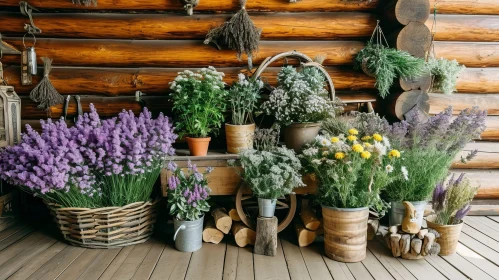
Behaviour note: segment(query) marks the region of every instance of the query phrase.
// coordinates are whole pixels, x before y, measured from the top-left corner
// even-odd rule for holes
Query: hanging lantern
[[[21,100],[14,90],[13,86],[0,86],[0,148],[9,145],[14,145],[20,143],[21,121],[20,113],[21,109]]]

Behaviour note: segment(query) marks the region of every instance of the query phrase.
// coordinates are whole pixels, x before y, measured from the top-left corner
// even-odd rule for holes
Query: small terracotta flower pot
[[[209,143],[211,141],[211,137],[201,138],[196,138],[186,137],[186,141],[187,141],[191,157],[192,156],[206,156],[208,151]]]
[[[237,153],[243,149],[249,149],[253,148],[253,142],[255,127],[255,123],[247,125],[236,125],[226,124],[225,127],[226,134],[227,148],[228,153]]]
[[[436,230],[441,236],[435,241],[440,245],[440,251],[439,255],[444,256],[451,255],[455,253],[456,251],[459,238],[462,228],[463,224],[462,220],[459,224],[453,225],[442,225],[434,223],[436,217],[435,215],[431,215],[426,218],[428,227]]]
[[[321,127],[321,123],[294,123],[287,126],[284,130],[284,139],[287,148],[292,149],[296,152],[299,153],[302,149],[304,145],[313,141],[318,134]]]

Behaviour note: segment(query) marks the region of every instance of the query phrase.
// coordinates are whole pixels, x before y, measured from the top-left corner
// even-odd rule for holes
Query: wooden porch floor
[[[278,246],[278,254],[275,258],[252,254],[252,248],[238,248],[228,237],[226,242],[217,245],[204,243],[202,249],[194,253],[182,253],[175,250],[171,243],[165,242],[164,238],[156,236],[146,243],[120,249],[101,250],[80,248],[68,245],[54,233],[55,226],[49,225],[38,228],[28,223],[0,220],[0,279],[115,279],[119,280],[130,279],[297,279],[421,279],[425,280],[442,279],[499,279],[499,217],[474,216],[466,219],[457,254],[448,257],[432,256],[424,260],[412,261],[393,258],[385,247],[377,241],[368,242],[367,258],[363,262],[347,264],[333,261],[322,255],[322,244],[318,243],[310,247],[300,248],[294,244],[295,236],[290,233],[281,236]]]

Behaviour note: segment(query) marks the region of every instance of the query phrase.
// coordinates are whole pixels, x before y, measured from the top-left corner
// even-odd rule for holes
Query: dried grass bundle
[[[63,103],[64,99],[58,92],[52,84],[49,78],[49,74],[51,70],[52,59],[46,57],[42,57],[44,64],[44,77],[35,88],[31,91],[30,96],[31,99],[36,102],[39,102],[38,108],[42,108],[48,110],[51,106]]]
[[[258,46],[262,30],[256,27],[245,9],[246,0],[240,0],[241,8],[231,19],[220,26],[209,31],[204,42],[206,44],[213,42],[220,49],[224,47],[229,49],[236,50],[239,61],[244,53],[248,56],[248,67],[252,69],[252,58],[258,50]]]

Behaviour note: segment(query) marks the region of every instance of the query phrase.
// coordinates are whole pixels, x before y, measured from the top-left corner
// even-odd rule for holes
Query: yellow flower
[[[335,154],[335,158],[339,160],[343,159],[344,157],[345,159],[345,154],[342,152],[338,152],[336,153]]]
[[[349,135],[347,138],[348,140],[353,141],[357,140],[357,137],[353,135]]]
[[[363,149],[362,145],[358,144],[354,144],[352,147],[352,150],[355,152],[360,153],[364,151],[364,147]]]
[[[360,139],[363,141],[367,141],[371,139],[371,136],[365,136]]]
[[[400,158],[401,155],[399,151],[397,150],[391,150],[388,155],[389,155],[389,158],[394,158],[392,157],[399,158]]]
[[[339,142],[340,139],[337,137],[333,137],[329,140],[333,143]]]
[[[361,157],[365,159],[369,159],[371,157],[371,153],[368,151],[364,151],[360,154],[361,156]]]
[[[352,129],[348,130],[348,133],[351,135],[357,135],[358,134],[358,130],[354,128],[350,128]]]
[[[377,134],[373,134],[373,136],[372,136],[375,141],[381,142],[383,139],[383,137],[379,134],[375,133]]]
[[[363,143],[364,147],[368,147],[372,146],[370,143],[366,142]]]

